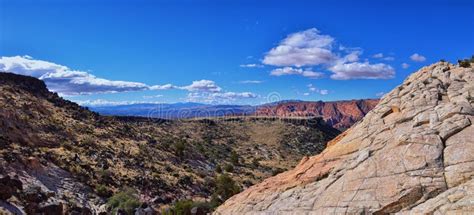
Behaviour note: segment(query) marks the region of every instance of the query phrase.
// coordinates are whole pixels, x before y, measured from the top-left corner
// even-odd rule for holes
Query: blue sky
[[[45,81],[50,89],[56,91],[66,98],[85,104],[118,104],[138,102],[164,102],[168,103],[191,101],[214,103],[259,104],[279,99],[321,100],[325,101],[346,99],[375,98],[397,86],[412,72],[425,65],[444,59],[453,62],[460,58],[469,57],[474,54],[474,1],[465,0],[403,1],[162,1],[100,1],[84,0],[68,1],[52,0],[48,1],[0,0],[0,69],[21,74],[33,75]]]

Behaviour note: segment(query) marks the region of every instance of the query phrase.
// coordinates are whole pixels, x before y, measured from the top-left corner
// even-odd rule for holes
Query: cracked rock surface
[[[474,213],[474,98],[474,68],[461,68],[443,61],[423,68],[409,76],[403,83],[384,96],[378,105],[365,116],[363,120],[330,142],[325,150],[319,155],[303,159],[295,169],[280,174],[253,186],[228,200],[216,210],[215,214],[358,214],[362,213],[385,214],[390,213],[413,214],[457,214]]]

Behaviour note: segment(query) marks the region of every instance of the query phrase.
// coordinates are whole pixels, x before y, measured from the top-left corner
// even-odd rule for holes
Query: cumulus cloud
[[[155,86],[149,86],[143,83],[124,81],[117,81],[109,80],[97,77],[87,72],[71,69],[65,66],[46,61],[35,59],[29,56],[16,56],[12,57],[0,57],[0,68],[5,71],[18,74],[32,76],[44,81],[50,90],[65,95],[77,95],[101,93],[109,93],[146,90],[153,89],[167,88],[172,85],[164,85],[165,87],[157,85]]]
[[[316,72],[309,70],[304,70],[300,68],[286,67],[282,68],[279,68],[272,70],[270,74],[273,76],[295,75],[299,75],[304,77],[313,78],[320,78],[324,76],[324,74],[320,72]]]
[[[401,65],[403,69],[406,69],[410,67],[410,65],[406,63],[402,63]]]
[[[324,73],[311,71],[310,69],[301,69],[301,67],[308,66],[316,66],[320,68],[326,69],[334,73],[330,77],[337,80],[362,79],[384,79],[393,78],[395,74],[395,70],[389,65],[382,63],[372,64],[366,60],[365,62],[360,62],[360,57],[364,51],[360,48],[350,48],[340,45],[335,49],[332,47],[336,46],[335,39],[328,35],[323,35],[315,28],[290,34],[275,47],[266,53],[262,62],[267,65],[281,67],[272,70],[270,74],[274,76],[293,75],[298,75],[311,78],[322,78]],[[371,57],[393,62],[394,57],[386,56],[382,53],[378,53]]]
[[[350,63],[346,63],[338,64],[328,69],[334,73],[331,76],[332,79],[340,80],[361,79],[387,79],[394,78],[395,74],[395,70],[391,66],[384,64],[380,63],[376,64],[371,64],[367,62],[362,63],[358,62],[354,62]]]
[[[412,55],[411,54],[410,59],[413,61],[418,62],[422,62],[426,60],[427,59],[423,56],[417,53],[416,53]]]
[[[198,81],[193,81],[191,85],[181,87],[179,88],[184,89],[189,91],[193,91],[212,92],[218,92],[222,91],[222,88],[217,85],[214,81],[208,80],[200,80]]]
[[[259,64],[241,64],[240,67],[247,68],[260,68],[264,67],[263,65]]]
[[[256,94],[249,92],[226,92],[213,81],[209,80],[202,80],[198,81],[194,81],[191,85],[180,87],[178,88],[190,91],[187,96],[186,100],[192,102],[217,103],[226,103],[237,100],[242,99],[248,99],[257,98]]]
[[[315,27],[307,30],[291,34],[281,41],[278,46],[273,48],[264,56],[263,63],[268,65],[279,66],[294,66],[298,67],[312,65],[318,65],[331,63],[337,58],[331,50],[335,39],[328,35],[322,35]]]
[[[378,97],[381,97],[385,95],[385,92],[380,92],[376,93],[377,98]]]

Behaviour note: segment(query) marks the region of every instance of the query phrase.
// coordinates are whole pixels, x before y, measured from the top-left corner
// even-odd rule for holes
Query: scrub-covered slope
[[[243,189],[277,173],[294,167],[304,155],[318,153],[325,148],[327,141],[335,137],[339,131],[324,123],[322,119],[287,119],[240,117],[187,120],[167,120],[126,117],[111,117],[101,116],[64,99],[48,91],[45,84],[38,79],[9,73],[0,73],[0,214],[78,214],[88,214],[109,211],[113,209],[105,204],[111,195],[118,195],[122,189],[131,188],[138,200],[158,210],[179,200],[187,199],[209,201],[217,189],[216,179],[226,174],[234,181],[239,189]],[[214,199],[219,203],[226,199],[218,195]]]
[[[223,214],[296,214],[373,213],[377,214],[396,213],[421,213],[474,212],[474,125],[473,99],[474,95],[474,69],[462,67],[443,62],[423,68],[409,77],[399,86],[383,97],[379,104],[365,116],[363,120],[333,140],[321,154],[302,160],[296,168],[268,179],[231,198],[218,208],[217,212]]]

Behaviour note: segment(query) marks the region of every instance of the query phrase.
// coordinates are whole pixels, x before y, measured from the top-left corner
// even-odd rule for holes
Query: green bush
[[[222,169],[220,165],[217,165],[215,169],[216,172],[218,173],[222,173]]]
[[[100,184],[102,185],[97,185],[95,189],[96,192],[98,196],[106,198],[110,197],[112,193],[111,192],[107,186]]]
[[[458,63],[460,67],[469,68],[470,66],[470,61],[466,59],[464,60],[458,60]]]
[[[471,63],[474,63],[474,55],[469,59],[462,59],[458,60],[458,63],[460,67],[469,68],[471,67]]]
[[[223,174],[216,178],[216,187],[212,198],[212,202],[215,204],[220,204],[232,196],[240,192],[240,188],[234,180],[227,174]]]
[[[128,214],[132,215],[134,211],[134,209],[140,206],[140,203],[134,190],[130,188],[127,188],[115,194],[111,197],[109,199],[107,203],[107,204],[111,209],[114,215],[118,209],[122,209],[123,210]]]
[[[234,170],[234,166],[230,164],[226,164],[224,167],[224,170],[227,172],[233,172]]]
[[[233,165],[238,166],[239,164],[239,158],[238,154],[234,151],[232,151],[230,156],[230,160]]]
[[[208,202],[195,202],[191,200],[181,200],[176,202],[172,205],[172,206],[167,212],[165,211],[162,212],[163,215],[191,215],[191,211],[193,208],[197,208],[201,212],[197,214],[206,214],[211,212],[215,208]]]
[[[184,157],[184,153],[186,148],[186,142],[184,140],[181,140],[177,141],[174,145],[174,149],[175,155],[181,158]]]

